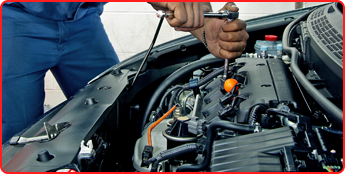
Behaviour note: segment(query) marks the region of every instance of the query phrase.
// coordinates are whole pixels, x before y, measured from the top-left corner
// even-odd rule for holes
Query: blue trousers
[[[90,7],[87,12],[82,18],[72,21],[55,21],[49,20],[35,16],[26,12],[20,8],[4,4],[2,8],[2,13],[3,17],[2,24],[2,113],[2,144],[14,135],[36,121],[43,113],[43,105],[45,96],[44,87],[44,78],[47,71],[51,70],[65,95],[68,98],[74,95],[78,90],[86,85],[88,81],[103,71],[119,62],[118,58],[107,36],[100,19],[103,8]]]

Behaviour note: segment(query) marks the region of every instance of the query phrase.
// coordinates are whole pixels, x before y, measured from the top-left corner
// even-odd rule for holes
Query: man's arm
[[[239,19],[234,20],[230,22],[228,22],[224,19],[209,18],[205,18],[205,23],[203,27],[193,31],[190,31],[196,38],[202,42],[207,45],[208,50],[215,56],[220,58],[229,59],[233,59],[241,55],[246,45],[246,42],[249,37],[248,33],[246,31],[246,26],[245,22]],[[235,3],[226,3],[224,7],[220,11],[224,10],[228,10],[233,12],[237,12],[239,10]],[[207,8],[208,4],[204,4],[204,8]],[[209,6],[212,10],[210,3]]]
[[[166,18],[170,26],[174,27],[176,31],[190,31],[196,38],[202,42],[206,43],[209,51],[215,56],[220,58],[229,59],[233,59],[241,55],[243,50],[246,46],[246,42],[249,37],[246,31],[246,26],[245,22],[239,19],[234,20],[231,22],[226,22],[226,19],[210,18],[204,18],[204,12],[208,12],[212,11],[211,3],[207,2],[149,2],[154,9],[173,13],[173,18]],[[239,10],[235,3],[231,2],[226,4],[221,10],[228,10],[233,12],[237,12]]]

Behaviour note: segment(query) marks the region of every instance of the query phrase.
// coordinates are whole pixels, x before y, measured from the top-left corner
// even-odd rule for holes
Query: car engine
[[[181,68],[180,72],[194,71],[188,83],[168,86],[171,82],[182,78],[183,73],[173,73],[158,87],[157,92],[166,91],[162,98],[156,97],[162,95],[155,95],[150,99],[160,101],[159,107],[150,114],[149,122],[141,138],[136,142],[133,159],[133,166],[137,171],[146,172],[198,171],[221,172],[263,172],[322,171],[326,170],[339,171],[342,167],[342,112],[329,114],[339,114],[328,119],[329,115],[306,97],[308,91],[302,90],[297,80],[291,73],[293,59],[278,57],[277,49],[272,48],[263,55],[258,51],[254,54],[247,54],[230,65],[230,69],[224,77],[224,67],[218,68],[207,68],[212,60],[206,58]],[[306,78],[311,85],[330,94],[327,98],[332,98],[342,111],[342,34],[342,27],[330,17],[338,6],[329,5],[312,12],[307,19],[294,22],[286,30],[284,48],[293,47],[304,61],[306,67],[298,70],[307,72]],[[170,108],[175,109],[171,114],[165,114],[169,119],[159,120]],[[256,43],[264,45],[265,40]],[[273,47],[271,43],[267,43],[268,47]],[[202,63],[207,66],[200,69]]]
[[[157,46],[151,53],[143,69],[139,74],[135,86],[131,86],[144,53],[118,64],[98,76],[77,94],[48,113],[38,122],[19,136],[12,138],[9,146],[3,149],[3,170],[13,172],[26,171],[104,172],[268,172],[341,172],[343,165],[343,6],[336,2],[287,14],[246,21],[250,37],[242,56],[229,63],[228,68],[224,68],[224,60],[217,58],[210,54],[199,41],[190,37],[182,38],[170,43]],[[48,135],[48,139],[37,139],[43,136]]]

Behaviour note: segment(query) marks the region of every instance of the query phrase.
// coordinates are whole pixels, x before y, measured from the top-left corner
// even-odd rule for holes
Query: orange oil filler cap
[[[230,78],[231,79],[227,79],[224,83],[224,88],[226,92],[227,90],[228,94],[238,82],[237,80]]]

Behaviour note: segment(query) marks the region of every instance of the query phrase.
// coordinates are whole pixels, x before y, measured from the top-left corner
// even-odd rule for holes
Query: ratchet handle
[[[220,19],[224,18],[231,19],[237,19],[239,16],[239,12],[230,12],[229,10],[225,10],[217,13],[207,12],[209,13],[204,13],[204,17],[216,17]],[[159,10],[156,12],[156,16],[159,18],[163,18],[161,17],[168,18],[174,18],[174,16],[173,11],[167,11],[165,12],[161,10]]]
[[[226,10],[222,11],[218,13],[204,13],[204,17],[218,17],[220,19],[224,18],[231,19],[237,19],[239,16],[239,12],[230,12],[229,10]]]

